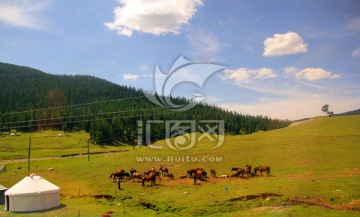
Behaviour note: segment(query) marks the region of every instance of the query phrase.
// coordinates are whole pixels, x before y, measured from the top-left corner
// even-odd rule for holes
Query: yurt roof
[[[8,189],[0,184],[0,190],[6,190]]]
[[[41,177],[36,175],[31,175],[33,176],[28,176],[23,179],[5,192],[5,195],[27,195],[44,194],[48,194],[61,191],[59,187],[55,185]]]

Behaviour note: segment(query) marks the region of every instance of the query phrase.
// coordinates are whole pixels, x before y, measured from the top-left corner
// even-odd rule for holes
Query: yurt
[[[0,186],[0,204],[4,204],[4,194],[7,189],[7,188],[1,185]]]
[[[60,206],[60,188],[41,177],[33,174],[26,177],[6,191],[5,192],[5,210],[16,212],[22,212],[33,211],[44,210]]]

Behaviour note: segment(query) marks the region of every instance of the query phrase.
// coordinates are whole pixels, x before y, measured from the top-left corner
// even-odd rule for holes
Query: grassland
[[[0,173],[0,184],[10,187],[27,175],[32,171],[61,187],[61,207],[49,211],[28,213],[11,213],[0,210],[0,216],[99,216],[109,210],[117,211],[110,216],[123,216],[125,207],[125,216],[152,216],[156,215],[167,216],[189,215],[198,216],[359,216],[360,204],[360,115],[339,117],[321,117],[283,129],[240,136],[225,136],[224,145],[214,150],[215,142],[202,140],[189,150],[178,151],[168,148],[164,141],[159,141],[156,145],[162,145],[164,149],[153,149],[146,147],[141,147],[134,150],[132,146],[104,146],[90,145],[91,152],[108,152],[104,154],[92,154],[89,162],[86,155],[80,155],[76,157],[56,158],[62,155],[87,153],[87,140],[89,136],[83,132],[67,134],[61,137],[56,136],[59,132],[41,132],[14,137],[6,136],[0,138],[0,165],[6,164],[8,172]],[[271,166],[272,176],[267,177],[216,179],[211,177],[195,186],[191,178],[179,179],[189,168],[202,167],[207,171],[215,169],[218,175],[231,174],[231,167],[243,167],[247,164]],[[122,190],[117,190],[117,185],[108,177],[114,170],[135,168],[139,171],[147,171],[153,166],[157,167],[164,163],[175,176],[176,180],[169,180],[164,177],[153,188],[148,184],[143,188],[139,182],[126,181],[121,183]],[[32,148],[31,171],[27,171],[27,160],[18,158],[27,158],[27,151],[30,135]],[[148,161],[141,157],[148,157]],[[191,159],[188,163],[185,158]],[[47,169],[54,168],[53,172]]]

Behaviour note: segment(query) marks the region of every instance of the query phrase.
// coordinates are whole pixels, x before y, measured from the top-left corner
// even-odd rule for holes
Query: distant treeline
[[[276,129],[288,126],[291,122],[287,120],[280,120],[262,116],[252,116],[233,112],[211,105],[199,103],[189,111],[181,112],[175,112],[160,108],[145,98],[142,90],[115,84],[108,81],[91,76],[79,75],[52,75],[32,68],[8,64],[0,63],[0,132],[9,132],[13,130],[25,132],[49,129],[68,131],[77,131],[84,130],[90,133],[92,139],[100,143],[104,142],[108,143],[117,141],[129,143],[136,142],[138,135],[138,120],[142,120],[144,124],[148,120],[224,120],[226,134],[247,134],[259,131],[264,131]],[[152,127],[151,140],[154,141],[165,138],[165,125],[155,123]],[[189,102],[184,98],[175,98],[171,100],[177,104],[183,104]]]

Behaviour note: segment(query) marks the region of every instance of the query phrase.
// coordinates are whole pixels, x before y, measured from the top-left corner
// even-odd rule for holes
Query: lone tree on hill
[[[323,106],[321,110],[323,111],[321,112],[327,113],[329,117],[333,115],[333,112],[331,111],[329,111],[329,104],[328,106],[327,104]]]

